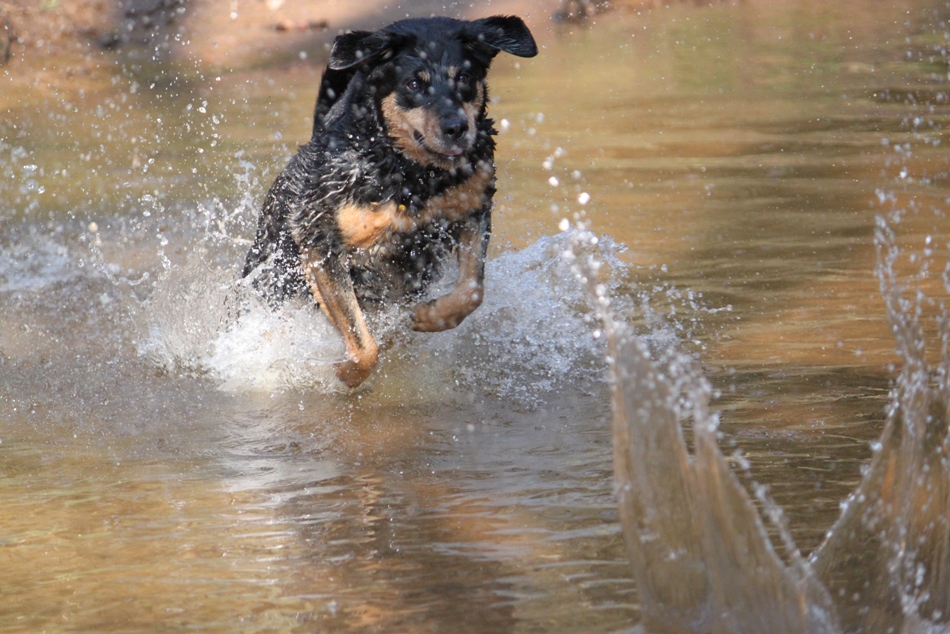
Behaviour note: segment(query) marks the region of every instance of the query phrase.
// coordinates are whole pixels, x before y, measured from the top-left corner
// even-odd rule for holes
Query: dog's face
[[[527,58],[538,53],[533,38],[521,19],[516,17],[495,17],[472,21],[462,21],[443,18],[404,20],[375,33],[355,32],[338,37],[334,43],[329,68],[335,70],[362,67],[370,84],[376,88],[376,103],[393,144],[414,162],[450,169],[458,165],[475,142],[478,132],[478,122],[485,117],[487,95],[486,76],[491,60],[500,50]]]
[[[464,155],[474,142],[477,134],[477,121],[485,114],[487,68],[467,55],[457,40],[427,42],[405,49],[396,55],[391,63],[392,89],[379,103],[390,136],[396,145],[410,158],[422,164],[432,163],[437,164],[451,163]]]

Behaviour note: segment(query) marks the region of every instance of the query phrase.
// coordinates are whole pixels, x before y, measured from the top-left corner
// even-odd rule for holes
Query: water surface
[[[227,305],[263,193],[308,131],[320,68],[312,57],[286,66],[226,72],[183,62],[160,65],[106,57],[91,79],[74,78],[52,93],[0,94],[0,509],[0,627],[7,631],[78,630],[614,632],[634,628],[640,613],[613,497],[605,352],[588,298],[559,258],[568,241],[558,234],[561,219],[586,221],[615,257],[602,275],[628,321],[656,348],[673,339],[698,360],[720,393],[723,451],[743,450],[751,478],[768,485],[805,553],[816,547],[871,456],[869,442],[880,434],[896,357],[874,271],[873,219],[896,206],[910,209],[897,231],[907,245],[947,244],[947,167],[942,145],[947,117],[945,15],[941,3],[917,1],[893,5],[781,3],[620,10],[581,28],[530,18],[543,50],[534,60],[498,59],[492,73],[493,115],[499,122],[499,190],[486,304],[458,330],[433,336],[405,333],[396,314],[389,349],[368,389],[347,395],[332,385],[327,364],[339,344],[305,302],[279,315],[234,322]],[[0,85],[20,70],[6,66]]]

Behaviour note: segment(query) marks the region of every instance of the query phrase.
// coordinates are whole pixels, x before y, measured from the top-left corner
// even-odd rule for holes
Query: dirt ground
[[[1,0],[0,8],[0,49],[6,46],[7,56],[0,55],[0,61],[14,63],[18,57],[23,58],[31,48],[43,53],[53,50],[79,51],[84,49],[96,26],[106,23],[111,17],[114,3],[107,0],[80,0],[64,3],[48,0]]]
[[[232,71],[258,71],[302,65],[323,66],[334,36],[350,29],[376,29],[402,18],[444,15],[465,19],[501,14],[515,14],[525,17],[539,41],[565,0],[299,0],[0,0],[0,113],[40,107],[52,96],[62,99],[107,87],[131,68],[137,74],[145,64],[173,67],[175,73],[183,71],[205,76]]]
[[[462,18],[504,13],[531,14],[537,19],[549,20],[559,7],[562,0],[417,0],[398,2],[385,0],[205,0],[0,0],[0,61],[10,73],[18,66],[45,58],[70,59],[69,68],[83,70],[91,53],[104,50],[133,51],[157,61],[190,59],[206,67],[219,68],[266,67],[311,54],[319,55],[337,33],[354,28],[375,28],[408,16],[446,15]]]

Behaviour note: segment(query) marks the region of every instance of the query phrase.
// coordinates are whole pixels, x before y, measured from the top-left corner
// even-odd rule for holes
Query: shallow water
[[[945,6],[911,1],[891,7],[790,3],[621,11],[584,28],[529,21],[544,48],[535,60],[498,59],[492,75],[493,114],[499,122],[499,192],[486,304],[458,330],[434,336],[405,333],[399,314],[378,317],[392,342],[371,385],[353,395],[338,391],[326,367],[340,348],[320,316],[302,303],[275,317],[253,311],[234,321],[235,276],[264,190],[308,131],[319,68],[306,60],[284,68],[214,72],[193,65],[149,66],[132,60],[63,86],[55,96],[0,93],[0,509],[0,628],[5,630],[438,631],[625,631],[639,623],[639,600],[623,544],[613,491],[605,352],[589,299],[559,255],[569,245],[558,224],[580,212],[613,255],[603,279],[624,316],[655,350],[674,340],[700,363],[717,391],[724,453],[742,449],[751,478],[768,486],[805,554],[817,547],[872,454],[868,443],[880,434],[897,358],[874,271],[875,215],[906,207],[897,235],[910,248],[947,244],[947,164],[941,144],[947,124]]]

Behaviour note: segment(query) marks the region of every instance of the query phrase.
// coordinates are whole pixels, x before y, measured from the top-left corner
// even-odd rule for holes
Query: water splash
[[[485,300],[481,307],[455,330],[431,336],[415,334],[408,344],[447,361],[444,369],[457,384],[481,389],[495,395],[520,401],[529,401],[567,381],[600,380],[604,371],[602,342],[593,337],[598,326],[589,300],[573,280],[573,274],[560,256],[568,246],[569,233],[541,238],[524,250],[505,253],[486,264]],[[629,266],[619,259],[622,248],[605,238],[602,250],[616,274],[615,280],[622,280]],[[465,360],[459,365],[453,360]]]
[[[541,238],[523,251],[507,252],[486,264],[486,301],[460,327],[440,334],[414,333],[409,328],[408,307],[400,306],[367,314],[372,332],[386,347],[377,375],[411,375],[421,389],[439,391],[439,386],[508,398],[527,405],[565,381],[603,381],[603,342],[595,337],[598,331],[595,314],[585,293],[575,285],[570,268],[559,257],[568,245],[568,234]],[[332,365],[344,357],[341,338],[309,298],[301,298],[276,311],[268,309],[237,276],[238,262],[214,266],[221,254],[210,248],[196,252],[182,265],[169,264],[144,307],[148,335],[139,350],[168,372],[195,372],[216,379],[225,390],[301,388],[332,392],[344,390],[335,377]],[[620,248],[605,238],[600,251],[615,272],[615,284],[621,283],[629,266],[619,259]],[[433,297],[445,292],[454,282],[452,271],[431,292]],[[209,223],[211,233],[226,233],[217,221]]]
[[[900,280],[897,263],[901,253],[889,221],[880,218],[876,235],[882,293],[904,365],[892,393],[887,422],[869,469],[824,543],[807,562],[802,558],[774,503],[759,491],[770,519],[777,523],[786,558],[779,556],[749,495],[730,470],[716,443],[717,415],[709,411],[711,389],[691,358],[670,348],[660,355],[651,352],[626,324],[615,318],[609,294],[598,280],[596,256],[570,256],[578,276],[597,303],[609,340],[612,380],[615,477],[625,539],[641,593],[646,628],[658,632],[947,632],[950,607],[950,439],[948,435],[950,392],[950,317],[944,304],[931,299],[921,288],[931,277],[933,251],[929,241],[922,255],[907,258],[919,266],[911,288]],[[941,358],[933,364],[927,362],[923,318],[928,309],[935,309]],[[696,449],[690,456],[683,435],[683,423],[692,422]],[[950,292],[950,263],[941,271],[942,292]],[[575,233],[575,243],[590,241],[583,228]]]
[[[837,604],[843,619],[858,631],[949,632],[950,603],[950,449],[948,405],[950,401],[950,318],[943,302],[931,299],[922,288],[931,276],[932,254],[928,244],[922,255],[913,254],[907,259],[920,265],[907,283],[898,274],[901,253],[892,224],[899,223],[899,215],[892,214],[889,221],[879,217],[875,241],[878,252],[878,275],[889,318],[903,365],[891,394],[886,425],[865,478],[843,507],[844,511],[820,549],[813,556],[813,566],[825,583],[841,598]],[[925,315],[934,310],[941,355],[938,361],[930,364],[926,358]],[[950,262],[941,273],[943,290],[950,293]],[[863,578],[842,575],[842,570],[864,570]]]
[[[716,443],[717,417],[708,411],[711,388],[691,358],[670,347],[652,352],[630,327],[611,316],[610,296],[599,279],[596,256],[579,257],[572,252],[570,258],[581,281],[596,299],[608,338],[612,377],[613,435],[615,478],[625,539],[641,595],[645,626],[652,632],[835,632],[833,611],[827,594],[793,548],[790,564],[783,562],[774,549],[747,492],[731,472]],[[689,455],[681,426],[689,418],[694,424],[695,452]],[[589,234],[582,229],[575,233],[575,243],[589,242]]]
[[[61,240],[40,231],[34,227],[16,232],[10,232],[0,244],[0,253],[4,254],[0,262],[0,293],[37,293],[53,286],[74,281],[83,274],[80,261]]]

